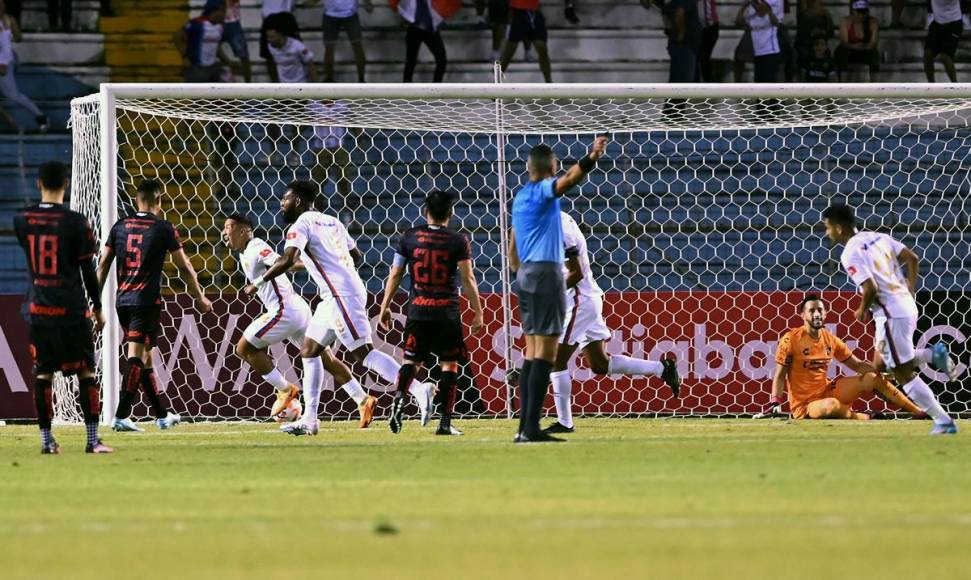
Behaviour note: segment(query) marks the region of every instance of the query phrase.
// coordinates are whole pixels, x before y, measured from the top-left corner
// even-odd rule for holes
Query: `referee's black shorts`
[[[554,262],[524,262],[517,273],[519,307],[523,332],[528,335],[553,336],[559,337],[563,333],[566,314],[565,281],[562,264]]]

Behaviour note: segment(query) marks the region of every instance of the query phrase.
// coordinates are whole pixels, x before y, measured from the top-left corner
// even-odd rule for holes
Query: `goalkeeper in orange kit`
[[[853,411],[852,404],[862,396],[875,392],[892,406],[916,415],[922,414],[919,408],[893,385],[876,372],[874,367],[856,357],[845,343],[824,327],[826,312],[825,304],[819,296],[809,295],[800,303],[799,310],[804,322],[803,326],[790,330],[780,339],[776,356],[776,368],[772,385],[772,406],[777,410],[784,403],[783,396],[787,391],[791,416],[796,419],[845,419],[868,420],[870,415]],[[827,373],[831,362],[834,358],[858,375],[828,380]]]

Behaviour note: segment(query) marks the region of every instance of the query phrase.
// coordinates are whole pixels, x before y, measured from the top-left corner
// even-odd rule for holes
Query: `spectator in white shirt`
[[[783,6],[781,0],[745,0],[741,6],[736,19],[738,26],[747,26],[751,34],[754,58],[754,80],[758,83],[771,83],[777,81],[778,69],[783,62],[782,52],[778,30],[783,16]]]
[[[241,13],[240,0],[226,0],[226,13],[223,25],[223,34],[222,41],[229,45],[234,55],[240,60],[240,64],[245,82],[251,82],[251,66],[247,42],[241,21]]]
[[[301,39],[299,27],[293,12],[295,4],[293,0],[263,0],[261,14],[263,18],[259,43],[260,49],[260,57],[266,60],[268,73],[272,82],[279,82],[275,64],[269,51],[266,32],[270,28],[277,30],[285,36],[297,39]]]
[[[939,57],[951,82],[958,82],[954,62],[954,57],[963,32],[963,18],[960,0],[930,0],[931,11],[929,15],[930,21],[925,42],[924,59],[924,69],[928,82],[935,82],[935,59]]]
[[[268,44],[268,52],[275,65],[276,70],[277,82],[286,83],[304,83],[317,81],[317,74],[314,61],[315,55],[301,40],[286,36],[281,31],[269,26],[265,31]],[[267,136],[270,140],[270,152],[267,156],[267,164],[272,165],[277,164],[280,153],[279,139],[283,133],[283,127],[275,123],[269,123],[266,128]],[[299,166],[301,159],[300,154],[293,142],[294,148],[289,155],[287,161],[289,165],[294,167]]]
[[[13,43],[21,41],[21,31],[15,19],[5,12],[4,0],[0,0],[0,92],[6,99],[22,106],[32,113],[40,131],[46,131],[48,127],[48,119],[38,107],[25,95],[19,91],[15,78],[16,58],[13,48]],[[11,116],[4,110],[0,110],[0,112],[13,127],[20,129]]]
[[[334,51],[341,29],[347,34],[354,56],[358,77],[358,82],[365,82],[366,57],[363,45],[358,0],[324,0],[324,10],[322,24],[322,28],[324,40],[324,75],[325,81],[334,81]],[[370,14],[373,10],[372,0],[362,0],[363,7]]]

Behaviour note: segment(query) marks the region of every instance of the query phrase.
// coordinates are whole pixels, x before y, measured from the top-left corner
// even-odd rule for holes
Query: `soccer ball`
[[[302,405],[299,400],[300,399],[295,398],[280,412],[272,418],[278,423],[286,423],[296,421],[301,416],[303,409]]]

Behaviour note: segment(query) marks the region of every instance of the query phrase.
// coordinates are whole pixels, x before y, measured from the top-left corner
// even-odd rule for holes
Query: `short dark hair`
[[[153,179],[145,179],[140,182],[136,188],[137,199],[144,203],[154,203],[162,192],[163,186],[160,181]]]
[[[238,223],[246,226],[253,230],[254,226],[252,219],[248,216],[244,214],[240,213],[235,213],[227,215],[225,219],[234,221]]]
[[[819,301],[825,304],[825,302],[819,295],[813,294],[807,294],[800,303],[799,308],[799,312],[804,311],[805,305],[810,302],[815,301]]]
[[[545,172],[552,171],[552,167],[554,155],[552,150],[548,145],[540,144],[532,148],[528,155],[528,164],[536,171]]]
[[[57,161],[50,161],[41,165],[38,171],[38,178],[43,189],[47,191],[58,191],[63,189],[67,186],[68,172],[67,168],[64,164]]]
[[[305,202],[308,207],[313,207],[314,202],[319,193],[319,187],[311,182],[302,180],[297,180],[288,184],[287,188]]]
[[[832,223],[853,228],[857,227],[854,209],[845,204],[833,204],[824,210],[822,214],[823,218],[828,220]]]
[[[451,193],[444,191],[436,190],[427,194],[425,201],[425,207],[430,217],[436,221],[441,221],[447,219],[452,212],[454,201],[454,197]]]

